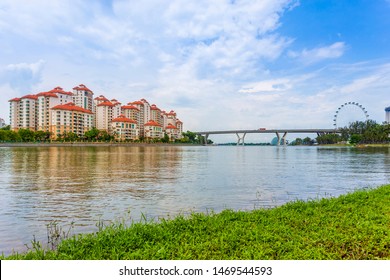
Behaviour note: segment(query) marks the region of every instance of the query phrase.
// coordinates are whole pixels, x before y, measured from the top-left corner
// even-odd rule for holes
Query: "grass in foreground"
[[[200,259],[204,260],[235,259],[272,259],[276,260],[289,259],[304,259],[308,260],[321,259],[339,260],[344,259],[390,259],[390,184],[373,190],[358,191],[338,197],[306,202],[296,201],[274,209],[247,212],[226,210],[218,214],[193,214],[189,217],[180,216],[170,220],[161,220],[157,222],[135,223],[129,226],[121,224],[109,226],[96,233],[79,235],[62,241],[56,251],[46,251],[38,248],[23,254],[15,254],[1,259],[86,259],[135,259],[139,260],[162,259]]]

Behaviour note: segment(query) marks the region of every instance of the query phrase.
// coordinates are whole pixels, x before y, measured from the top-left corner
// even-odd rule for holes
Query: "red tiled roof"
[[[104,101],[106,102],[103,102],[97,105],[98,106],[107,106],[112,107],[115,105],[113,104],[109,101]]]
[[[26,95],[22,97],[20,98],[22,99],[34,99],[34,100],[38,99],[37,95],[29,94],[30,95]]]
[[[93,114],[93,112],[91,111],[75,105],[73,102],[72,102],[64,104],[55,106],[52,108],[51,109],[55,110],[59,110],[76,111],[91,114]]]
[[[149,105],[149,102],[145,99],[141,99],[140,101],[144,103],[148,103]]]
[[[109,101],[105,96],[101,95],[95,98],[93,99],[96,100]]]
[[[122,122],[135,123],[135,124],[138,123],[134,120],[128,118],[123,115],[119,115],[118,117],[112,120],[112,122]]]
[[[156,126],[160,127],[162,126],[153,120],[149,120],[149,122],[145,123],[144,126]]]
[[[166,129],[177,129],[177,127],[169,123],[166,127]]]
[[[136,101],[135,102],[127,103],[129,104],[138,105],[142,105],[144,104],[140,101]]]
[[[183,124],[183,122],[178,119],[176,119],[176,123],[180,123]]]
[[[150,110],[156,110],[161,111],[154,103],[152,106],[151,104]]]
[[[61,87],[55,87],[55,88],[47,92],[52,93],[59,93],[69,95],[71,95],[72,97],[73,93],[64,91]]]
[[[10,100],[8,101],[10,102],[17,102],[21,100],[21,98],[14,98]]]
[[[80,84],[80,85],[73,88],[73,90],[82,90],[92,92],[91,90],[87,88],[84,84]]]
[[[125,109],[133,109],[134,111],[134,109],[139,111],[140,110],[136,107],[132,105],[125,105],[120,108]]]
[[[168,113],[167,114],[167,115],[171,115],[176,116],[176,113],[172,110]]]
[[[51,97],[58,98],[58,97],[55,93],[51,92],[42,92],[37,94],[38,97],[42,96],[47,97]]]

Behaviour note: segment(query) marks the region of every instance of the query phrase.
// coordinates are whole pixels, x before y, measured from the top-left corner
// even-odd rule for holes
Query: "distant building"
[[[388,108],[385,108],[385,115],[386,113],[385,117],[385,121],[388,123],[390,123],[390,107],[386,107]]]
[[[111,130],[114,134],[115,138],[118,140],[137,140],[139,137],[139,131],[137,125],[137,121],[128,118],[121,114],[116,118],[112,119],[111,124],[112,128]]]
[[[4,119],[0,118],[0,128],[7,126],[6,125]]]
[[[73,88],[73,92],[64,91],[62,87],[56,87],[50,91],[33,94],[29,94],[22,97],[9,100],[10,110],[10,124],[11,130],[17,131],[20,129],[29,129],[33,131],[44,131],[52,133],[51,137],[55,139],[64,134],[71,132],[76,134],[81,138],[85,132],[93,127],[115,134],[118,140],[132,140],[145,138],[150,139],[163,138],[166,133],[172,141],[182,138],[183,128],[183,122],[178,119],[174,111],[167,112],[158,108],[155,104],[150,105],[144,98],[134,102],[130,102],[123,106],[118,100],[114,99],[109,100],[103,94],[93,99],[94,92],[81,83],[80,85]],[[4,120],[0,119],[0,127],[5,125]]]
[[[93,112],[89,110],[76,105],[72,102],[65,104],[57,105],[51,109],[51,114],[50,131],[52,134],[52,138],[55,139],[61,135],[71,132],[76,134],[79,138],[80,137],[84,136],[85,132],[89,130],[93,127]]]

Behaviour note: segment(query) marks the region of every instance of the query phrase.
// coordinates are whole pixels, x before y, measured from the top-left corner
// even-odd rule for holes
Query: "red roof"
[[[75,111],[91,114],[93,114],[93,112],[91,111],[75,105],[74,103],[70,102],[71,103],[61,104],[63,105],[58,105],[50,109],[56,110],[60,110]]]
[[[101,103],[96,106],[107,106],[112,107],[115,105],[113,104],[109,101],[105,101]]]
[[[140,110],[136,107],[132,105],[125,105],[120,108],[125,109],[133,109],[134,111],[134,109],[139,111]]]
[[[183,122],[178,119],[177,118],[176,123],[184,124],[183,123]]]
[[[59,97],[54,93],[50,91],[51,92],[42,92],[37,94],[38,98],[40,96],[48,97],[52,97],[57,98]]]
[[[178,128],[173,125],[169,123],[166,127],[166,129],[176,129]]]
[[[151,104],[150,110],[156,110],[161,111],[154,103],[152,106]]]
[[[153,120],[149,120],[149,122],[145,123],[144,126],[156,126],[160,127],[162,126]]]
[[[105,96],[101,95],[95,98],[94,99],[94,100],[98,100],[109,101]]]
[[[92,92],[91,90],[87,88],[84,84],[80,84],[80,85],[73,88],[73,90],[80,90]]]
[[[138,123],[134,120],[128,118],[123,115],[119,115],[118,117],[112,120],[112,122],[122,122],[135,123],[135,124]]]
[[[141,105],[145,104],[140,101],[134,101],[136,102],[132,102],[131,104],[137,105]],[[128,104],[130,104],[129,102]]]
[[[8,101],[10,102],[17,102],[21,100],[21,98],[14,98],[10,100]]]
[[[35,95],[31,94],[28,95],[24,95],[26,96],[21,97],[21,99],[34,99],[35,100],[39,98]]]
[[[55,87],[55,88],[49,91],[49,93],[59,93],[69,95],[73,95],[73,93],[64,91],[61,87]]]
[[[172,110],[168,113],[167,114],[167,115],[171,115],[176,116],[176,113]]]

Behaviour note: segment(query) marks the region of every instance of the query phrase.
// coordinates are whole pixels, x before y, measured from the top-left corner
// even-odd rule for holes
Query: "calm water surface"
[[[132,147],[28,147],[24,148],[8,147],[0,148],[0,253],[8,254],[14,250],[24,250],[34,236],[39,240],[46,241],[46,225],[50,222],[56,221],[65,228],[72,222],[76,223],[73,233],[97,231],[96,223],[100,220],[109,221],[121,219],[130,215],[136,222],[143,214],[150,218],[173,216],[180,213],[184,214],[194,211],[220,211],[227,208],[245,210],[279,205],[292,200],[335,196],[361,188],[372,187],[390,183],[390,148],[360,149],[344,147],[304,147],[214,146],[210,147],[188,146],[157,146],[144,147],[134,146]]]

